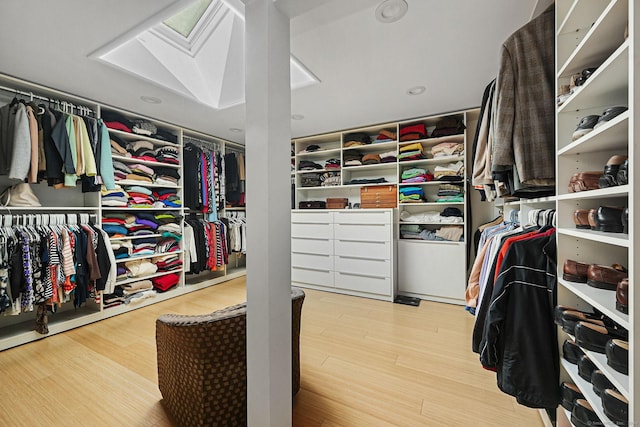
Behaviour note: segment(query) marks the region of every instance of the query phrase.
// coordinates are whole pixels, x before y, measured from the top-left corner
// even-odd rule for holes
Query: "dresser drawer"
[[[335,256],[334,259],[335,271],[340,272],[382,277],[391,277],[391,261],[389,260],[364,259],[352,257],[340,256]]]
[[[332,255],[334,250],[333,245],[333,241],[329,239],[319,238],[302,238],[292,237],[291,244],[291,249],[293,253],[305,253],[309,254]]]
[[[332,222],[332,212],[295,212],[295,211],[291,213],[291,223],[323,223],[327,224]]]
[[[329,255],[307,254],[303,253],[291,253],[291,265],[295,267],[309,268],[323,270],[333,270],[333,257]]]
[[[373,241],[391,241],[391,224],[334,224],[334,238],[338,240]]]
[[[334,212],[334,223],[339,224],[391,224],[391,211],[382,211],[378,212],[372,211],[367,212],[357,211],[352,211],[348,212]]]
[[[342,289],[374,294],[391,296],[393,294],[392,287],[392,282],[390,277],[381,277],[360,275],[341,272],[335,272],[335,287]]]
[[[291,228],[291,236],[299,238],[314,238],[333,239],[333,224],[309,223],[292,223]]]
[[[392,249],[392,242],[388,241],[370,242],[366,242],[340,239],[334,241],[334,255],[357,257],[376,259],[391,259]]]
[[[297,282],[330,287],[334,287],[334,271],[310,269],[306,268],[292,267],[291,274],[291,278],[292,282]]]

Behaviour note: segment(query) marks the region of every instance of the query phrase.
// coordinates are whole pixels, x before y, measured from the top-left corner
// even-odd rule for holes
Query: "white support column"
[[[248,254],[247,271],[247,302],[248,425],[253,426],[289,426],[292,421],[291,323],[290,224],[290,114],[290,42],[289,19],[276,8],[272,0],[245,0],[246,150]]]

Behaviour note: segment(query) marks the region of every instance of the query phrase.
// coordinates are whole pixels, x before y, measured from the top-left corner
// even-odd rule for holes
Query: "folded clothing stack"
[[[148,259],[136,259],[129,261],[125,262],[125,267],[127,268],[129,277],[137,277],[150,275],[156,273],[158,267]]]
[[[447,181],[459,181],[463,179],[464,171],[464,163],[461,161],[457,161],[459,162],[449,164],[445,166],[436,166],[434,170],[434,176],[436,180]]]
[[[463,187],[459,185],[449,184],[440,184],[438,192],[436,202],[445,203],[460,202],[464,202],[464,192]]]
[[[406,161],[424,159],[425,157],[421,143],[413,143],[400,147],[399,151],[400,153],[398,157],[398,161]]]
[[[115,259],[121,259],[130,258],[133,248],[131,241],[126,240],[124,241],[114,241],[110,242],[111,247],[114,253]]]
[[[348,166],[357,166],[362,165],[362,154],[356,150],[351,149],[349,150],[345,150],[343,153],[343,164],[345,167]]]
[[[115,160],[113,161],[114,173],[114,177],[116,181],[122,180],[126,179],[128,175],[132,172],[129,166],[121,162]]]
[[[431,148],[431,151],[433,158],[440,158],[450,156],[461,156],[464,152],[464,146],[462,143],[448,142],[443,142],[436,145]]]
[[[176,223],[168,223],[159,226],[158,231],[163,237],[168,238],[172,238],[178,241],[182,238],[182,231],[180,225]]]
[[[177,186],[179,182],[180,175],[177,169],[169,167],[159,166],[154,166],[153,173],[155,183],[162,185]]]
[[[355,132],[344,135],[344,140],[343,147],[346,148],[371,144],[371,140],[370,136],[365,133],[361,132]]]
[[[341,165],[341,163],[340,159],[334,158],[330,159],[325,162],[325,169],[340,169]]]
[[[381,163],[395,163],[397,160],[397,152],[395,151],[390,151],[388,152],[380,153]]]
[[[374,141],[374,143],[378,143],[391,142],[396,140],[397,136],[396,132],[388,130],[381,130]]]
[[[108,128],[118,130],[129,133],[135,133],[141,135],[149,136],[153,138],[169,142],[176,143],[178,142],[176,135],[166,130],[158,128],[152,123],[146,120],[140,119],[131,120],[119,112],[103,109],[101,112],[101,116]]]
[[[150,213],[144,213],[142,212],[138,214],[129,214],[126,216],[124,225],[127,230],[127,235],[139,237],[154,234],[159,225],[154,215]]]
[[[108,308],[118,306],[125,303],[125,299],[124,290],[120,286],[116,286],[113,293],[107,293],[103,294],[103,299],[102,297],[103,304],[103,308]]]
[[[463,238],[463,230],[462,226],[454,225],[443,226],[439,229],[433,230],[425,226],[415,224],[400,224],[400,234],[402,239],[426,240],[433,241],[461,241]]]
[[[156,290],[164,292],[168,290],[179,282],[179,278],[180,278],[179,274],[172,273],[158,277],[153,278],[152,281],[153,286]]]
[[[143,292],[145,291],[152,290],[153,286],[151,280],[141,280],[135,282],[119,285],[125,297],[130,296],[139,292]]]
[[[151,190],[143,186],[129,186],[124,188],[129,195],[128,202],[128,207],[139,208],[148,208],[153,207],[155,200],[153,194]]]
[[[428,211],[412,213],[404,210],[400,213],[400,221],[404,223],[422,223],[426,222],[433,223],[459,223],[463,222],[463,216],[461,211],[454,207],[448,207],[441,212],[429,210]]]
[[[401,177],[401,183],[415,183],[431,181],[434,179],[433,174],[429,173],[428,170],[420,168],[409,168],[411,169],[406,169],[402,172]]]
[[[148,121],[141,119],[131,119],[132,125],[131,130],[135,133],[141,135],[150,136],[156,134],[158,129],[154,124]]]
[[[174,223],[178,222],[181,218],[180,214],[175,212],[159,212],[154,215],[155,218],[157,222],[161,225],[170,223]]]
[[[110,139],[111,151],[112,155],[115,155],[127,157],[133,156],[127,150],[127,142],[115,135],[110,135]]]
[[[169,238],[163,238],[159,239],[156,245],[156,253],[164,253],[175,252],[180,250],[179,242],[176,239],[168,237]]]
[[[132,173],[127,174],[126,177],[127,180],[142,181],[140,182],[153,183],[154,170],[142,164],[134,164],[129,167]]]
[[[374,164],[378,164],[382,161],[379,154],[371,153],[373,154],[367,154],[363,155],[361,162],[365,165]]]
[[[151,262],[154,262],[157,267],[157,271],[160,272],[173,271],[182,268],[183,263],[179,256],[175,254],[166,255],[161,257],[154,258]]]
[[[465,129],[465,126],[460,118],[454,116],[451,116],[440,119],[436,124],[436,126],[431,135],[433,137],[440,137],[458,134],[462,134]]]
[[[158,162],[166,163],[171,164],[179,164],[179,153],[177,147],[171,146],[162,146],[155,149],[156,158]]]
[[[104,185],[101,187],[101,191],[102,205],[104,206],[123,207],[127,206],[129,196],[127,192],[120,187],[116,185],[116,188],[112,190],[108,190]]]
[[[422,188],[418,187],[411,186],[409,187],[402,187],[398,190],[399,192],[399,199],[401,203],[409,203],[424,202],[424,192]]]
[[[148,238],[138,239],[132,241],[133,246],[133,250],[132,252],[133,256],[153,255],[156,251],[156,239],[152,237]]]
[[[405,141],[418,140],[427,138],[427,134],[426,125],[423,123],[417,123],[419,124],[407,125],[400,128],[400,141]]]
[[[319,173],[309,173],[302,175],[300,178],[300,183],[301,187],[316,187],[321,185],[321,174]]]
[[[180,208],[182,206],[182,202],[175,189],[169,188],[165,189],[154,189],[153,194],[155,200],[154,207],[176,208]]]
[[[310,170],[323,169],[323,166],[319,164],[312,161],[302,160],[301,160],[298,165],[298,170]]]
[[[326,172],[320,176],[321,184],[321,186],[327,187],[328,186],[336,186],[341,185],[341,176],[340,172]]]
[[[136,159],[148,161],[155,162],[157,161],[156,156],[155,147],[152,143],[148,141],[141,140],[139,141],[135,141],[127,144],[127,150],[131,155],[131,157]]]

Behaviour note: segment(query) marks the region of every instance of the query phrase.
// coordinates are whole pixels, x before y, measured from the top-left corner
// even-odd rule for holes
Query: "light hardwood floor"
[[[294,426],[542,426],[537,411],[519,406],[514,399],[500,392],[495,384],[495,374],[482,369],[475,354],[470,351],[470,337],[474,319],[460,307],[423,301],[419,308],[360,298],[308,290],[303,308],[301,342],[301,389],[294,402]],[[245,280],[238,279],[41,340],[1,352],[0,426],[172,426],[160,403],[161,396],[157,388],[155,345],[155,318],[164,313],[201,314],[245,300]]]

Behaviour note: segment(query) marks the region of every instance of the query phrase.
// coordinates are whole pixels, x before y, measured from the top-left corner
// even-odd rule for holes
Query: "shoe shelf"
[[[629,376],[616,371],[607,364],[607,358],[605,354],[590,351],[583,349],[592,361],[607,377],[612,383],[616,389],[628,399],[630,398],[629,385]]]
[[[563,63],[558,73],[558,77],[568,77],[572,74],[578,73],[583,69],[596,66],[601,63],[624,42],[624,27],[628,14],[628,0],[613,0],[609,2],[595,0],[606,7],[601,12],[599,8],[590,7],[586,8],[574,7],[574,13],[568,16],[564,27],[560,29],[558,41],[558,63]],[[562,62],[568,50],[583,33],[584,36],[577,46],[567,57],[566,61]],[[584,28],[589,29],[584,33]]]
[[[562,194],[557,196],[557,201],[584,199],[599,198],[597,199],[626,197],[628,194],[630,189],[629,185],[623,185],[621,186],[615,186],[606,188]]]
[[[565,359],[561,357],[561,365],[569,375],[571,379],[579,388],[582,393],[590,404],[603,425],[614,425],[605,414],[602,406],[601,399],[595,392],[591,383],[579,376],[577,365],[571,364]]]
[[[580,29],[590,28],[600,16],[608,4],[604,1],[598,0],[572,0],[574,1],[563,2],[557,5],[557,20],[558,24],[557,35],[559,37],[566,34],[573,34]]]
[[[588,133],[577,140],[570,143],[558,150],[558,155],[562,156],[571,155],[576,155],[584,153],[598,152],[610,150],[615,150],[626,151],[628,138],[629,126],[629,110],[612,119],[612,120]]]
[[[558,228],[557,233],[561,235],[574,237],[618,246],[623,247],[629,247],[631,243],[628,234],[619,233],[603,232],[592,230],[573,229],[565,228]]]
[[[598,109],[602,109],[608,106],[621,104],[621,100],[627,99],[628,93],[627,84],[629,77],[629,41],[625,41],[591,76],[587,81],[558,108],[558,114],[575,114],[576,110]],[[623,103],[627,106],[627,101]]]
[[[595,288],[584,283],[578,283],[567,281],[561,277],[557,279],[559,284],[586,302],[599,310],[608,317],[624,328],[629,330],[631,325],[628,314],[624,314],[616,309],[616,300],[615,291]]]

